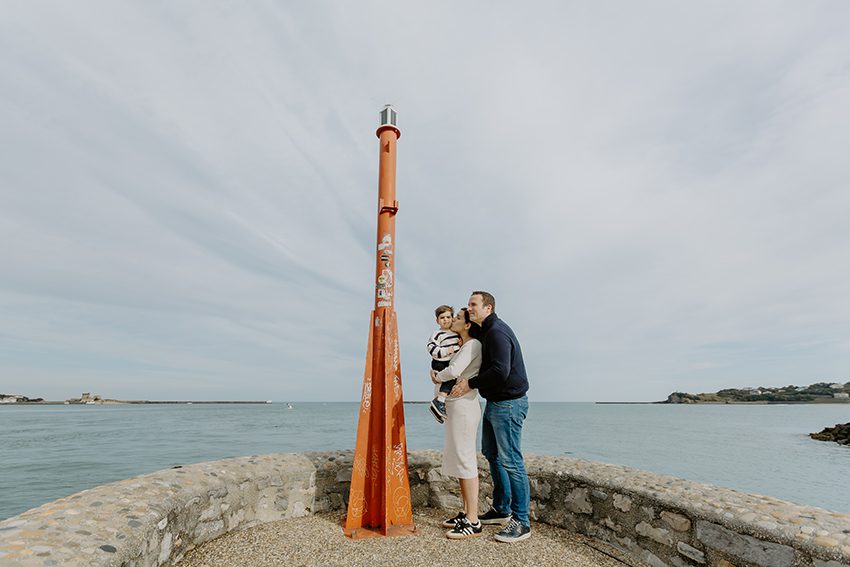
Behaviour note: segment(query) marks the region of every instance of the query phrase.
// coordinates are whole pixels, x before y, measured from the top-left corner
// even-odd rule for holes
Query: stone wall
[[[204,463],[166,470],[84,491],[0,522],[0,566],[153,566],[178,564],[188,550],[225,533],[276,520],[345,509],[352,466],[352,452],[265,455]],[[611,546],[630,563],[656,566],[781,567],[850,567],[850,516],[623,467],[559,457],[530,456],[527,461],[531,482],[531,519],[575,530]],[[419,451],[409,454],[411,493],[413,508],[428,506],[455,510],[461,505],[457,482],[441,476],[439,451]],[[486,511],[492,490],[485,460],[481,459],[481,507]]]
[[[699,565],[726,567],[838,567],[850,564],[850,515],[830,512],[819,508],[797,505],[763,496],[750,494],[624,467],[564,458],[534,457],[527,460],[532,489],[532,516],[535,520],[567,528],[608,543],[649,565],[680,567]]]
[[[309,514],[316,494],[316,468],[311,459],[298,454],[279,454],[223,460],[170,469],[94,488],[46,504],[0,523],[0,566],[152,566],[177,564],[187,550],[228,532],[266,522]]]

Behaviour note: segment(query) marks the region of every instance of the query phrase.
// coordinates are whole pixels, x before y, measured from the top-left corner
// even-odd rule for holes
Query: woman
[[[473,389],[461,397],[447,399],[446,408],[447,416],[445,430],[442,469],[444,475],[458,478],[462,496],[464,509],[454,517],[444,521],[443,526],[453,528],[445,534],[451,539],[463,539],[481,536],[482,526],[478,519],[478,497],[479,489],[476,442],[478,428],[481,417],[481,411],[477,390]],[[432,380],[435,384],[451,380],[464,381],[476,376],[481,365],[482,346],[478,339],[480,327],[471,321],[467,309],[463,308],[457,314],[452,323],[451,330],[459,335],[463,346],[451,359],[447,368],[439,372],[432,371]]]

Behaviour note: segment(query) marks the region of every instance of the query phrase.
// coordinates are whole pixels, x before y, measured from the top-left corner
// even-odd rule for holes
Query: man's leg
[[[498,461],[508,477],[511,497],[510,504],[510,510],[515,519],[525,526],[530,526],[529,513],[529,483],[521,449],[521,440],[522,426],[528,410],[528,403],[527,396],[521,398],[494,403],[494,410],[491,415],[493,434],[497,447]]]
[[[511,510],[511,485],[507,472],[501,464],[499,457],[499,453],[493,425],[490,419],[492,403],[488,401],[485,408],[482,426],[482,451],[489,464],[493,486],[493,499],[492,508],[495,512],[505,515],[509,514]]]

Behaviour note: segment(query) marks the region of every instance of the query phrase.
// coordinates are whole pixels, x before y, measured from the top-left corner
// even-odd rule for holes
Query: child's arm
[[[446,359],[459,350],[457,343],[444,345],[443,343],[452,340],[456,341],[457,340],[456,336],[450,336],[443,331],[437,331],[430,338],[427,345],[427,349],[432,358],[438,360],[442,360]]]
[[[437,340],[437,336],[439,332],[438,330],[437,332],[433,333],[429,339],[427,343],[426,348],[429,354],[433,358],[438,358],[438,356],[435,356],[435,351],[439,346]]]

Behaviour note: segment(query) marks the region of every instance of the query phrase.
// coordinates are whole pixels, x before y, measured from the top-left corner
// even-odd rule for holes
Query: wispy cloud
[[[296,8],[268,1],[246,5],[89,3],[82,5],[28,2],[8,5],[0,29],[0,261],[0,390],[62,399],[89,390],[116,397],[162,398],[357,399],[360,386],[371,297],[377,160],[376,112],[385,101],[399,106],[403,134],[399,145],[398,302],[406,398],[423,399],[430,395],[425,348],[434,304],[465,302],[470,289],[490,289],[523,343],[535,400],[660,399],[673,390],[707,391],[729,386],[849,379],[850,293],[850,173],[844,157],[850,134],[850,42],[843,28],[850,8],[839,1],[806,3],[726,2],[685,6],[665,1],[610,9],[598,4],[540,3],[534,11],[505,5],[313,4]]]

